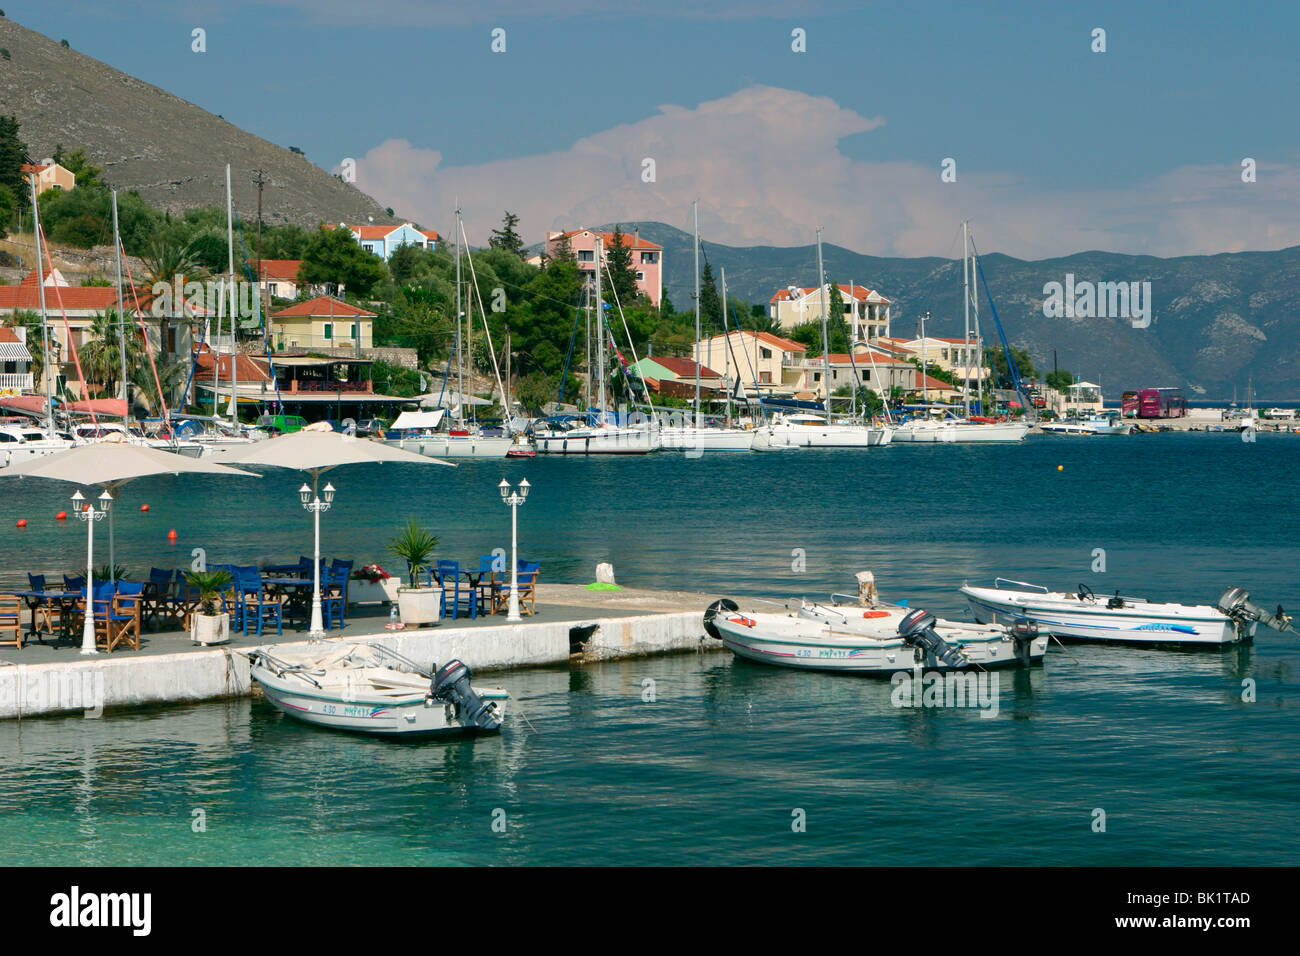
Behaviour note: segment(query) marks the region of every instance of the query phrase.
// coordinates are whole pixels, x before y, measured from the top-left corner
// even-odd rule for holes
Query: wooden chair
[[[540,573],[540,562],[527,562],[520,560],[517,565],[518,597],[521,614],[535,615],[536,584]],[[505,578],[494,600],[493,613],[508,608],[511,588],[509,579]]]
[[[0,595],[0,644],[11,644],[18,649],[22,649],[22,628],[21,615],[23,604],[22,600],[16,595]],[[11,638],[7,640],[3,638],[6,633],[11,633]]]
[[[106,652],[111,652],[121,644],[135,650],[140,650],[141,620],[144,584],[139,583],[119,582],[117,592],[104,608],[99,606],[100,602],[96,601],[96,626],[97,642],[102,632]]]
[[[40,598],[28,598],[25,602],[32,614],[33,625],[30,636],[34,637],[44,628],[46,632],[52,635],[56,633],[57,624],[55,619],[59,612],[58,607],[48,600]],[[28,573],[29,584],[31,591],[42,592],[48,589],[45,575]]]

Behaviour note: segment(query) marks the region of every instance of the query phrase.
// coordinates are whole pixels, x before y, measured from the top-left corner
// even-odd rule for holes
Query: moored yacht
[[[0,467],[20,463],[70,447],[75,443],[71,438],[60,435],[56,432],[52,435],[42,428],[31,424],[0,425]]]

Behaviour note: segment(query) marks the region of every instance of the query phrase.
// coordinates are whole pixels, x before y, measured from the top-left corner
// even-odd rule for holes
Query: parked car
[[[256,423],[258,427],[276,434],[287,434],[299,431],[308,424],[306,420],[300,416],[294,415],[277,414],[259,416]]]

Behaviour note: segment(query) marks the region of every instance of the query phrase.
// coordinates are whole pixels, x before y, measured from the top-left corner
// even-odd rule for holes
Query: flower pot
[[[362,578],[352,578],[348,584],[348,605],[358,605],[390,603],[394,600],[397,582],[396,578],[390,578],[372,582]],[[393,588],[391,594],[388,585],[389,581],[393,582]]]
[[[443,591],[439,588],[423,587],[425,588],[398,588],[397,593],[399,611],[402,623],[407,626],[424,623],[435,623],[441,620],[443,613]]]
[[[225,643],[230,640],[230,615],[226,613],[214,615],[207,615],[200,613],[191,615],[190,628],[190,635],[192,643],[208,645]]]

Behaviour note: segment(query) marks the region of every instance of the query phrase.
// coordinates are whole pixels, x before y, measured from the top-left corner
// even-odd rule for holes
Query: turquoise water
[[[1070,646],[1030,672],[1003,672],[997,718],[966,709],[894,709],[888,682],[761,668],[720,653],[495,674],[525,713],[496,738],[450,743],[383,742],[325,733],[287,721],[258,699],[0,726],[0,863],[361,863],[1293,864],[1300,861],[1292,831],[1300,810],[1300,639],[1265,632],[1253,647],[1194,652]],[[508,543],[509,517],[494,484],[527,476],[535,490],[520,514],[521,554],[543,562],[543,580],[590,581],[596,561],[611,560],[622,582],[781,598],[853,589],[852,572],[872,568],[884,595],[961,615],[956,586],[1002,575],[1211,604],[1227,584],[1242,584],[1264,605],[1300,606],[1297,560],[1300,435],[1157,435],[1117,439],[1033,439],[1020,446],[913,447],[768,455],[467,463],[456,469],[356,469],[332,475],[340,495],[322,523],[326,552],[383,562],[382,541],[408,512],[426,520],[442,538],[442,556],[470,558]],[[132,568],[187,562],[194,546],[220,562],[294,558],[310,546],[310,523],[294,495],[299,476],[272,473],[259,480],[140,481],[124,490],[117,522],[118,561]],[[0,537],[1,584],[34,563],[55,572],[76,566],[84,551],[84,526],[53,522],[72,488],[26,481],[0,486],[0,528],[26,516],[30,527]],[[1241,701],[1243,678],[1257,682],[1257,702]],[[806,812],[806,833],[791,832],[794,810]],[[1095,549],[1105,549],[1106,573],[1092,572]],[[1106,811],[1106,833],[1093,832],[1094,809]],[[203,810],[207,832],[193,833],[194,810]],[[655,701],[642,701],[644,679],[654,679]]]

